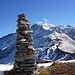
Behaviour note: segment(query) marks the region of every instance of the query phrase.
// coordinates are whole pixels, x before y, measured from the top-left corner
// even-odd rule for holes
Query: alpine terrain
[[[42,23],[37,23],[33,25],[32,24],[31,30],[33,31],[32,35],[34,42],[34,48],[36,49],[36,53],[37,57],[36,61],[40,61],[51,60],[55,60],[53,61],[58,60],[70,60],[75,59],[75,28],[70,26],[71,25],[65,25],[55,26],[51,24],[40,22]],[[9,34],[1,38],[0,39],[0,64],[13,63],[14,61],[14,57],[16,50],[15,46],[16,40],[16,36],[18,36],[14,33],[10,33],[12,34]]]

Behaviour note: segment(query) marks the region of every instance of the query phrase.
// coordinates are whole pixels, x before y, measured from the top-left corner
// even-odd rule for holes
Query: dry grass
[[[42,67],[40,70],[40,74],[36,74],[39,75],[75,75],[75,63],[73,62],[71,63],[55,63],[54,65],[47,67],[48,68]]]

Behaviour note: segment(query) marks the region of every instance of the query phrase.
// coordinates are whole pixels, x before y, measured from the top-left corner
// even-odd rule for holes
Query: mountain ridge
[[[42,23],[40,24],[36,24],[32,25],[31,30],[33,31],[32,35],[34,42],[34,47],[36,50],[38,58],[37,57],[36,61],[53,60],[70,60],[75,59],[75,46],[74,48],[75,44],[75,33],[74,35],[75,31],[75,28],[71,27],[70,25],[60,26],[55,26],[51,24]],[[17,35],[14,33],[7,35],[1,38],[0,39],[0,63],[11,63],[9,62],[13,63],[14,61],[14,55],[16,51],[15,47],[16,37]],[[8,59],[12,59],[10,60],[8,62]]]

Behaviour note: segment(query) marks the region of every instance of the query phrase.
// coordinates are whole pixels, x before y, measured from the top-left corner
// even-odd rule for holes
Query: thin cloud
[[[47,24],[48,23],[48,19],[44,18],[43,17],[43,21],[41,21],[35,22],[38,24]]]
[[[48,19],[44,18],[43,19],[46,24],[48,21]]]

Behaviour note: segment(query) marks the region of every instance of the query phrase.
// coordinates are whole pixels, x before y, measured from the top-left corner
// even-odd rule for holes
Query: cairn
[[[17,25],[18,29],[16,31],[17,35],[16,44],[16,52],[15,56],[14,71],[14,75],[30,75],[34,73],[32,72],[36,69],[36,65],[35,58],[36,60],[35,49],[33,47],[34,42],[33,41],[32,37],[31,36],[32,31],[30,29],[30,25],[29,21],[26,20],[26,16],[23,14],[19,14],[18,17],[18,21],[17,19],[18,24]]]

